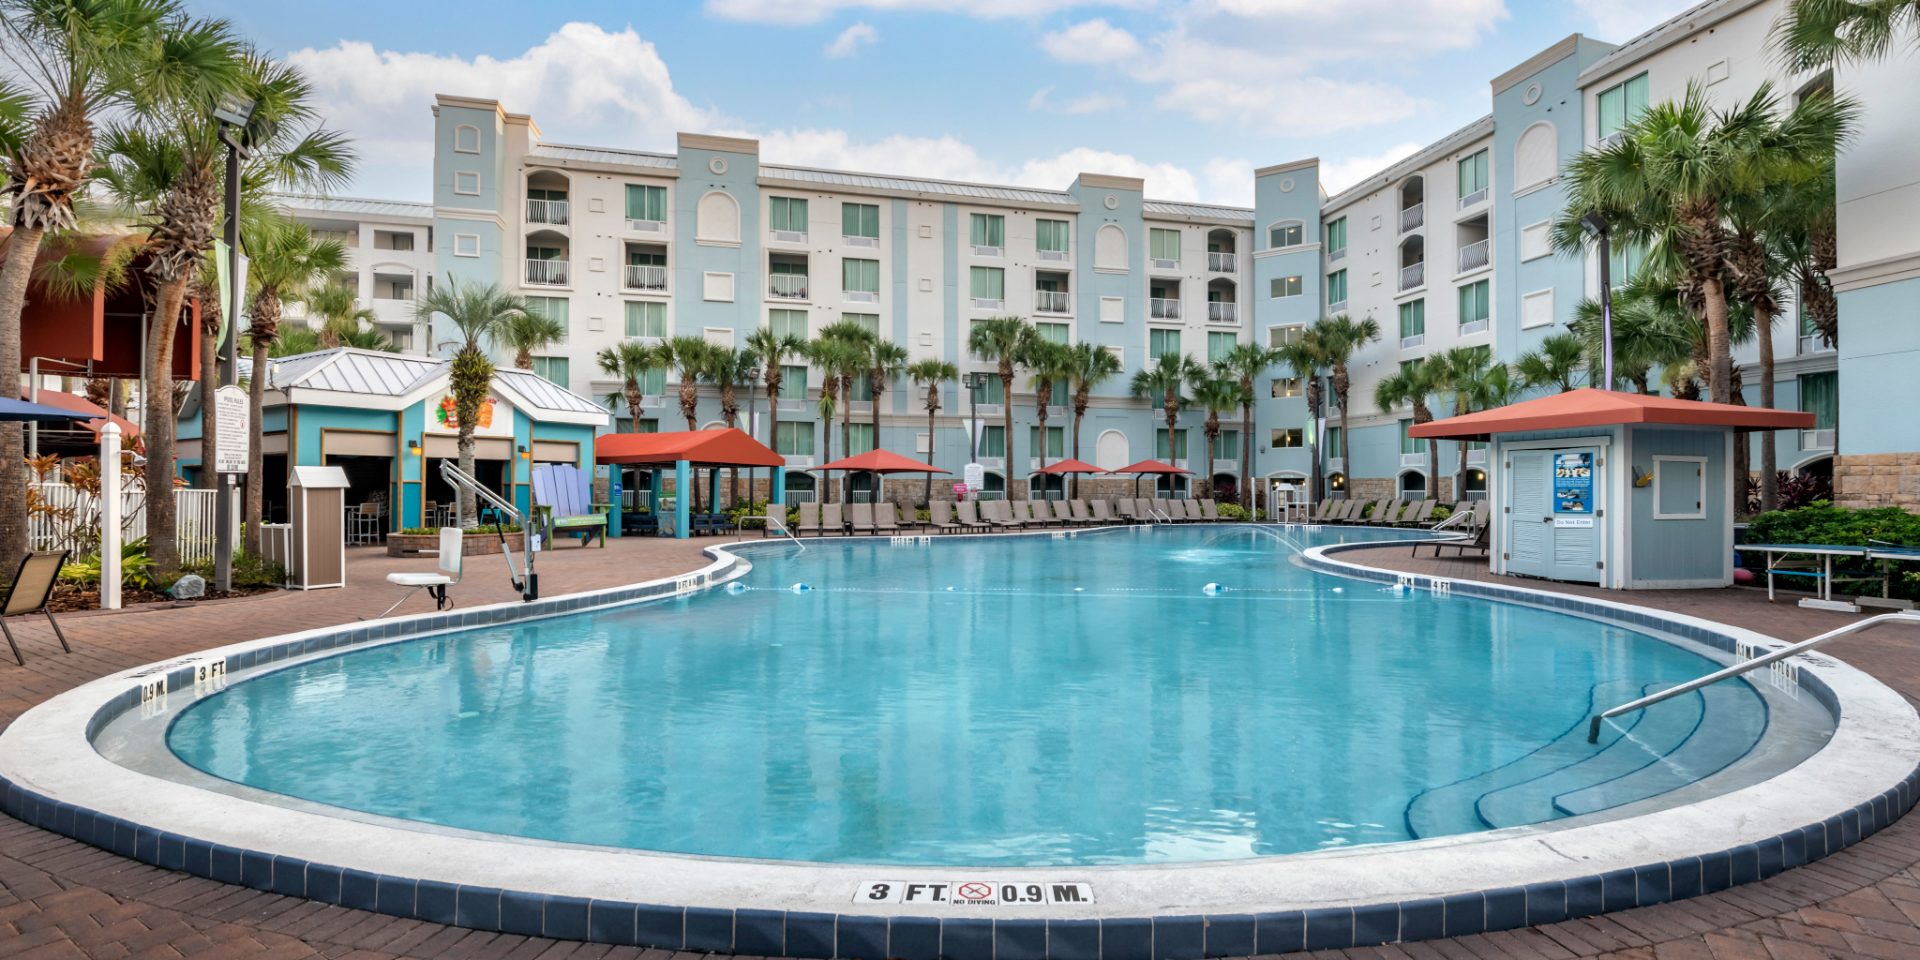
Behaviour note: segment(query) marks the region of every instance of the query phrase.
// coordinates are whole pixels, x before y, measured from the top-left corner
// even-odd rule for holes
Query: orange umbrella
[[[1163,462],[1149,459],[1141,461],[1134,464],[1111,471],[1116,474],[1126,474],[1130,473],[1136,475],[1136,496],[1138,492],[1139,481],[1146,475],[1191,475],[1191,471]]]
[[[1058,475],[1085,473],[1100,473],[1107,472],[1095,466],[1076,459],[1067,458],[1050,464],[1038,472],[1043,474]]]
[[[909,473],[944,474],[951,472],[881,449],[877,448],[868,452],[848,457],[814,468],[822,472],[836,470],[869,472],[875,474]]]

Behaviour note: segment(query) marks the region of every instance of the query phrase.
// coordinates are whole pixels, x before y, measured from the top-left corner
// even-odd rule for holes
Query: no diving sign
[[[940,882],[869,881],[860,883],[854,896],[854,903],[881,903],[958,906],[1088,905],[1093,902],[1092,885],[1085,882],[1016,882],[972,879]]]

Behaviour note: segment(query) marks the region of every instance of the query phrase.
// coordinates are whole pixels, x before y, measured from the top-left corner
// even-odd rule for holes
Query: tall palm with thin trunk
[[[799,338],[775,332],[771,327],[758,327],[746,338],[746,348],[762,366],[762,382],[769,409],[767,447],[777,450],[778,442],[779,397],[784,380],[784,366],[787,360],[801,355],[805,345]]]
[[[321,238],[296,221],[277,219],[261,224],[252,232],[247,280],[251,289],[249,337],[253,371],[248,383],[250,423],[262,425],[264,397],[270,376],[269,352],[278,338],[284,303],[305,300],[310,287],[344,268],[348,259],[343,242]],[[249,430],[244,518],[249,550],[258,556],[263,548],[264,458],[261,429]],[[212,390],[211,382],[202,383],[203,393]],[[202,437],[204,450],[209,438]]]
[[[1441,372],[1442,364],[1436,361],[1415,360],[1402,365],[1399,370],[1380,381],[1376,386],[1374,399],[1381,412],[1390,414],[1400,407],[1411,407],[1413,425],[1428,423],[1434,418],[1427,399],[1442,388]],[[1438,499],[1438,440],[1428,438],[1428,460],[1425,495],[1429,499]]]
[[[601,350],[596,355],[597,366],[602,372],[620,383],[620,388],[607,396],[608,406],[613,407],[624,404],[628,411],[630,430],[638,432],[642,418],[644,396],[642,382],[652,372],[663,369],[666,365],[656,350],[635,341],[627,340]]]
[[[347,345],[355,335],[364,331],[377,317],[373,311],[361,305],[356,290],[337,282],[309,291],[305,299],[305,307],[311,323],[317,321],[321,343],[328,347]]]
[[[876,338],[868,344],[868,383],[871,396],[871,423],[874,441],[877,449],[880,443],[881,405],[883,396],[889,386],[905,372],[910,355],[903,347],[884,339]]]
[[[1213,371],[1197,366],[1189,383],[1189,391],[1192,401],[1208,413],[1203,425],[1206,457],[1204,469],[1199,473],[1204,479],[1202,497],[1211,498],[1214,494],[1212,467],[1221,430],[1220,413],[1230,411],[1240,405],[1241,392],[1239,384],[1233,380],[1214,376]]]
[[[1351,380],[1349,365],[1355,353],[1365,346],[1379,340],[1381,335],[1379,324],[1371,317],[1355,320],[1345,313],[1315,321],[1308,334],[1315,341],[1321,360],[1330,372],[1332,399],[1338,407],[1342,444],[1351,444],[1349,417]]]
[[[491,285],[465,284],[452,277],[415,302],[418,318],[430,324],[435,316],[444,317],[459,337],[459,345],[450,363],[450,387],[454,398],[459,469],[469,477],[474,475],[474,430],[490,392],[495,366],[489,354],[501,329],[529,310],[526,300]],[[455,493],[457,525],[465,529],[478,523],[473,492],[461,486]]]
[[[808,343],[805,353],[810,362],[822,372],[821,402],[823,451],[822,462],[831,462],[836,410],[841,414],[842,444],[850,451],[850,432],[851,384],[854,376],[864,374],[867,361],[867,348],[863,339],[842,334],[845,329],[842,324],[829,324],[818,337]],[[833,500],[833,485],[827,484],[825,500]],[[850,328],[864,335],[867,331],[855,324]],[[843,477],[843,486],[849,482]]]
[[[1551,389],[1560,392],[1570,392],[1578,386],[1586,355],[1586,349],[1579,337],[1570,332],[1559,332],[1543,337],[1537,348],[1521,355],[1513,364],[1523,386],[1532,389]]]
[[[1015,316],[1000,316],[974,322],[968,333],[968,350],[978,359],[996,364],[996,375],[1002,385],[1002,412],[1005,497],[1013,498],[1013,466],[1016,462],[1012,420],[1013,402],[1013,385],[1021,356],[1034,333],[1033,327],[1025,319]]]
[[[957,379],[959,375],[957,367],[952,363],[935,358],[927,358],[915,362],[908,367],[905,372],[915,385],[925,390],[923,404],[928,416],[928,462],[932,463],[935,453],[936,418],[941,406],[940,391],[943,384]],[[927,473],[923,499],[931,503],[932,473]]]
[[[1049,411],[1056,384],[1066,384],[1074,372],[1074,358],[1070,346],[1042,339],[1036,336],[1030,340],[1022,354],[1022,363],[1031,372],[1031,383],[1034,388],[1039,441],[1034,456],[1038,458],[1040,470],[1047,466],[1047,446]]]
[[[1240,504],[1251,511],[1254,484],[1252,477],[1253,412],[1257,398],[1256,389],[1257,381],[1279,360],[1278,351],[1250,342],[1237,344],[1214,365],[1220,376],[1237,383],[1241,413],[1240,474]]]
[[[1070,455],[1075,459],[1081,459],[1081,426],[1090,404],[1092,391],[1123,372],[1123,365],[1118,356],[1100,345],[1081,341],[1071,347],[1072,362],[1069,383],[1072,414]],[[1078,498],[1080,478],[1077,474],[1073,477],[1073,497]]]
[[[495,339],[503,351],[511,354],[513,366],[517,369],[531,371],[534,367],[534,354],[564,341],[567,331],[565,324],[536,308],[531,308],[526,312],[515,316],[502,324]]]
[[[1324,444],[1318,428],[1322,417],[1324,402],[1324,391],[1321,374],[1326,365],[1317,340],[1310,331],[1275,348],[1276,361],[1287,365],[1301,382],[1308,413],[1307,432],[1312,433],[1310,465],[1310,489],[1315,500],[1326,497],[1324,469]],[[1343,432],[1341,439],[1344,445],[1348,442]]]
[[[677,402],[687,430],[694,431],[698,429],[697,411],[699,382],[706,377],[708,359],[714,347],[703,338],[688,336],[676,336],[658,346],[659,355],[673,372],[677,380]]]
[[[7,175],[0,191],[7,198],[10,233],[0,274],[0,370],[21,371],[20,320],[39,250],[47,233],[76,228],[75,202],[95,170],[95,122],[109,110],[138,108],[191,76],[191,69],[205,68],[210,84],[231,79],[231,52],[224,45],[165,48],[160,39],[186,14],[171,0],[9,0],[0,6],[0,53],[13,67],[5,99],[11,112],[24,112],[28,119],[7,145]],[[24,434],[20,423],[0,423],[0,557],[24,555],[28,547]],[[168,498],[173,497],[169,483],[158,483]]]
[[[1479,400],[1488,394],[1490,377],[1497,368],[1503,380],[1507,374],[1505,366],[1494,366],[1490,346],[1453,347],[1428,363],[1438,366],[1434,373],[1441,391],[1452,395],[1454,416],[1461,416],[1474,411]],[[1458,442],[1458,462],[1453,487],[1455,499],[1461,499],[1464,494],[1469,452],[1468,442]]]
[[[754,357],[749,350],[715,346],[709,354],[706,370],[708,378],[718,390],[723,422],[730,428],[737,428],[740,414],[739,391],[743,386],[751,390],[746,373],[753,367]],[[729,470],[730,502],[739,504],[739,469],[735,467]]]
[[[1173,460],[1180,459],[1176,443],[1178,418],[1184,399],[1181,393],[1186,384],[1196,376],[1199,366],[1191,356],[1174,353],[1165,353],[1156,358],[1152,364],[1136,372],[1130,383],[1131,395],[1152,403],[1158,400],[1168,439],[1168,459]]]

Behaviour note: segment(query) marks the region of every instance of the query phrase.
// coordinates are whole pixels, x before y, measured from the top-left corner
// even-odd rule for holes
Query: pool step
[[[1701,725],[1700,731],[1657,760],[1618,778],[1565,792],[1554,798],[1554,807],[1563,815],[1586,814],[1653,797],[1679,788],[1717,772],[1741,759],[1756,746],[1766,729],[1766,709],[1758,694],[1744,683],[1725,683],[1703,688],[1707,721]]]
[[[1410,801],[1405,814],[1409,833],[1417,838],[1455,834],[1486,828],[1475,806],[1482,796],[1502,788],[1534,780],[1601,752],[1641,720],[1639,716],[1623,719],[1622,723],[1604,728],[1600,744],[1586,743],[1586,717],[1597,711],[1640,695],[1640,687],[1626,680],[1608,680],[1594,685],[1590,690],[1588,708],[1579,722],[1545,745],[1506,764],[1459,781],[1429,789]]]

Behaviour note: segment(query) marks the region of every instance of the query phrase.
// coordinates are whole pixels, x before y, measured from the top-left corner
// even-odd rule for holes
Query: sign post
[[[231,556],[234,550],[233,517],[227,475],[247,473],[251,425],[248,393],[236,385],[229,384],[218,387],[213,396],[216,412],[216,437],[202,438],[204,467],[214,470],[221,480],[216,486],[216,541],[214,578],[216,591],[231,590]]]

